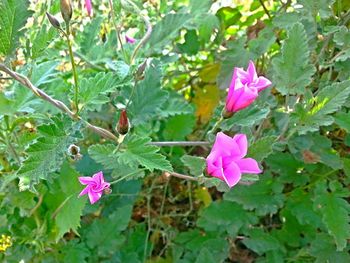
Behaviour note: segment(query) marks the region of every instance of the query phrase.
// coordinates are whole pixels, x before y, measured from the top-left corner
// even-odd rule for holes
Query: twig
[[[51,218],[52,220],[56,218],[57,214],[61,211],[64,206],[70,199],[73,195],[71,195],[67,197],[57,208],[53,213],[51,216]]]
[[[167,177],[171,177],[171,176],[187,180],[198,181],[200,180],[196,177],[189,176],[187,175],[181,174],[174,172],[166,172],[163,174]]]
[[[29,213],[29,217],[31,217],[34,213],[40,206],[42,203],[43,199],[43,195],[41,194],[39,197],[38,202]]]
[[[211,143],[204,141],[165,141],[161,142],[151,142],[148,144],[160,147],[173,146],[207,146]]]
[[[116,33],[117,38],[120,44],[121,48],[124,58],[125,59],[126,59],[126,55],[123,44],[120,33],[120,29],[117,25],[116,23],[116,19],[114,11],[113,1],[111,0],[109,0],[109,3],[111,11],[112,22],[114,27],[115,27]]]
[[[271,19],[271,16],[263,1],[264,0],[259,0],[260,3],[268,17]]]
[[[48,102],[65,113],[71,118],[76,121],[80,120],[91,130],[96,133],[105,138],[113,141],[118,143],[118,138],[113,134],[107,130],[97,126],[95,126],[84,120],[80,117],[75,115],[75,113],[73,112],[62,102],[53,98],[46,93],[40,89],[36,87],[30,82],[28,78],[18,73],[13,71],[4,65],[0,63],[0,70],[6,73],[24,86],[28,88],[36,95],[42,99]]]
[[[143,19],[146,26],[147,30],[145,34],[138,44],[135,48],[133,52],[130,60],[130,64],[133,64],[133,60],[134,60],[140,48],[147,42],[151,35],[152,31],[152,26],[147,16],[143,15],[141,12],[141,11],[136,4],[129,0],[125,0],[130,4],[131,4],[136,11],[142,18]]]

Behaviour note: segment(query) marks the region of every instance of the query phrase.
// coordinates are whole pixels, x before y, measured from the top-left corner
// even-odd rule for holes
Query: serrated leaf
[[[167,91],[161,89],[161,78],[162,74],[160,64],[152,62],[146,71],[145,75],[145,79],[138,83],[135,89],[134,95],[128,108],[128,115],[130,116],[130,120],[133,125],[137,125],[142,124],[147,122],[151,119],[156,117],[155,114],[162,106],[168,97]]]
[[[171,98],[169,102],[170,103],[165,104],[161,110],[159,111],[160,116],[165,118],[170,116],[186,114],[193,114],[194,110],[193,106],[187,102],[184,98],[176,98],[174,99],[172,93],[169,97]]]
[[[177,116],[170,117],[167,121],[164,128],[163,135],[166,140],[183,140],[190,134],[191,134],[193,129],[195,125],[195,117],[192,115],[175,115]]]
[[[126,144],[126,149],[123,153],[118,153],[119,160],[123,163],[133,165],[137,164],[143,166],[152,172],[155,169],[163,171],[172,171],[172,167],[170,163],[166,158],[166,157],[157,152],[161,149],[159,147],[147,144],[151,141],[149,138],[142,138],[134,136],[130,138]]]
[[[249,232],[249,238],[245,239],[242,241],[247,247],[255,252],[260,255],[268,251],[277,250],[281,250],[285,249],[283,247],[277,239],[268,233],[265,233],[262,229],[258,229],[256,228],[254,229],[250,229]]]
[[[181,157],[181,161],[183,162],[185,166],[187,166],[190,170],[191,175],[198,176],[202,175],[206,165],[206,162],[204,158],[202,157],[193,156],[187,155],[185,155]]]
[[[294,94],[303,94],[306,86],[310,84],[312,80],[311,78],[315,71],[315,67],[309,62],[309,56],[310,54],[307,42],[307,36],[304,27],[301,23],[296,23],[288,32],[288,37],[285,41],[282,47],[282,55],[274,59],[272,62],[274,74],[274,79],[273,83],[275,84],[277,90],[283,94],[281,95]]]
[[[221,233],[225,231],[231,236],[235,236],[242,227],[257,223],[258,218],[251,213],[244,210],[242,206],[236,203],[230,202],[228,201],[212,202],[210,206],[203,210],[197,222],[198,226],[209,232],[216,232]]]
[[[341,107],[346,101],[349,96],[350,92],[350,80],[337,83],[335,83],[322,89],[316,97],[307,102],[306,106],[302,108],[300,104],[292,118],[297,122],[298,126],[298,134],[304,134],[310,131],[318,131],[319,126],[326,126],[330,125],[334,122],[334,118],[328,114],[334,113],[341,108]]]
[[[116,147],[116,146],[112,144],[109,144],[105,145],[93,145],[89,147],[88,152],[92,159],[93,159],[98,163],[102,164],[105,168],[106,169],[110,169],[112,170],[118,167],[118,160],[117,155],[113,153],[115,151]]]
[[[173,39],[177,37],[179,30],[184,27],[186,23],[191,19],[191,14],[177,13],[175,14],[169,14],[165,16],[162,20],[155,25],[152,33],[147,45],[146,52],[148,54],[158,53],[162,51],[166,45],[170,44]]]
[[[0,35],[0,54],[9,55],[16,47],[17,42],[19,37],[23,34],[23,30],[20,29],[24,26],[27,19],[32,13],[28,10],[29,1],[25,0],[2,0],[0,3],[0,30],[1,34]]]
[[[78,228],[80,227],[80,219],[86,202],[86,198],[78,198],[79,193],[84,187],[79,183],[78,179],[79,173],[71,167],[66,162],[62,167],[60,171],[59,176],[56,180],[53,186],[54,190],[51,197],[46,197],[50,199],[50,204],[56,213],[54,220],[58,230],[56,234],[56,241],[58,241],[63,235],[71,230],[76,233]]]
[[[34,40],[33,39],[31,50],[31,57],[32,59],[36,59],[45,53],[45,51],[53,38],[56,35],[57,31],[55,28],[51,27],[47,28],[48,27],[45,23],[37,33]]]
[[[349,215],[350,207],[349,203],[345,200],[336,196],[335,193],[326,193],[322,195],[318,195],[315,201],[314,208],[321,210],[323,221],[327,228],[329,233],[334,239],[337,246],[337,251],[343,251],[347,245],[347,241],[350,237],[350,217]]]
[[[123,82],[123,78],[110,72],[108,73],[100,72],[93,77],[86,79],[87,78],[82,79],[79,86],[80,86],[79,94],[80,102],[83,106],[90,110],[94,110],[98,106],[108,102],[110,100],[106,95],[111,92],[116,91],[117,86]]]
[[[249,107],[240,111],[235,113],[231,118],[224,120],[222,124],[220,125],[221,129],[225,130],[229,130],[230,129],[235,125],[241,126],[243,127],[248,126],[250,127],[256,124],[262,120],[266,118],[270,111],[268,108],[265,108],[261,109],[256,106],[254,107]]]
[[[20,191],[29,190],[27,189],[34,190],[34,185],[38,183],[40,179],[47,180],[50,173],[54,172],[59,169],[63,161],[64,157],[69,145],[76,141],[75,134],[75,128],[73,126],[66,128],[61,120],[55,118],[51,124],[46,124],[38,127],[38,133],[41,135],[34,144],[30,145],[26,151],[28,157],[22,164],[16,175],[20,178],[19,187]]]
[[[254,210],[257,215],[273,214],[277,213],[278,209],[283,206],[284,200],[284,196],[282,193],[283,188],[283,184],[277,181],[270,176],[266,175],[262,175],[260,180],[253,184],[249,186],[245,186],[239,185],[237,186],[229,192],[224,194],[224,200],[234,201],[242,205],[246,209],[250,210]]]
[[[264,137],[255,142],[249,147],[248,152],[248,156],[254,159],[259,162],[263,161],[266,157],[267,157],[273,152],[272,148],[274,143],[275,142],[277,137],[275,136],[266,136],[268,137]]]

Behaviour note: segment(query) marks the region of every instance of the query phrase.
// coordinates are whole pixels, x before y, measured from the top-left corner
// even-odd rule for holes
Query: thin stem
[[[205,141],[165,141],[161,142],[150,142],[149,145],[152,145],[160,147],[183,146],[209,146],[210,144],[209,142]]]
[[[66,25],[66,33],[67,43],[69,51],[69,54],[71,62],[73,75],[74,81],[74,88],[75,86],[74,95],[74,101],[76,113],[74,114],[78,115],[79,111],[79,106],[78,95],[79,91],[78,82],[78,77],[75,64],[74,57],[72,49],[72,45],[70,39],[70,26],[68,22]]]
[[[166,172],[164,173],[166,177],[176,177],[182,179],[194,181],[199,181],[199,179],[198,178],[186,175],[174,172]]]
[[[70,199],[73,195],[71,195],[67,197],[57,208],[53,213],[51,217],[52,220],[55,219],[55,218],[57,215],[61,210],[64,206]]]
[[[127,109],[135,92],[138,81],[139,80],[135,79],[135,82],[130,95],[127,103],[125,107],[125,109]]]
[[[147,42],[151,35],[152,31],[152,26],[147,16],[143,15],[141,11],[136,4],[129,0],[125,0],[131,5],[132,5],[134,9],[135,9],[139,16],[141,16],[146,26],[147,30],[145,34],[138,44],[135,48],[133,52],[130,60],[130,64],[133,64],[134,59],[135,59],[140,48]]]
[[[268,9],[266,7],[263,1],[264,0],[259,0],[260,3],[268,17],[271,19],[271,16]]]
[[[123,44],[121,37],[120,30],[116,23],[116,19],[114,11],[113,1],[111,0],[109,0],[109,3],[111,11],[112,22],[114,27],[116,31],[116,36],[120,44],[121,49],[124,57],[124,59],[126,59],[126,55]]]
[[[114,181],[110,182],[110,186],[111,185],[115,184],[127,178],[128,177],[129,177],[143,171],[148,170],[144,168],[145,169],[141,169],[128,174]]]

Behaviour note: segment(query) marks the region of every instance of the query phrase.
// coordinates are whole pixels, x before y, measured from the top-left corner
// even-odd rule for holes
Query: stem
[[[114,27],[115,27],[117,40],[119,41],[120,45],[124,58],[125,59],[126,59],[126,55],[123,44],[120,33],[120,30],[116,23],[116,19],[114,11],[113,1],[111,0],[109,0],[109,3],[111,11],[112,22]]]
[[[140,172],[147,170],[146,168],[142,169],[141,169],[128,174],[114,181],[110,182],[110,186],[111,185],[115,184],[125,179],[130,176],[134,175]]]
[[[259,0],[260,3],[268,17],[271,19],[271,16],[268,9],[266,7],[263,1],[264,0]]]
[[[67,197],[57,208],[53,213],[51,217],[52,220],[55,219],[55,218],[57,215],[61,210],[64,206],[70,199],[73,195],[71,195]]]
[[[125,0],[131,5],[132,5],[135,10],[138,14],[138,15],[142,17],[147,28],[147,30],[145,34],[138,44],[135,48],[133,52],[130,60],[130,64],[133,64],[133,62],[140,48],[147,42],[151,35],[152,31],[152,26],[148,18],[141,13],[141,11],[136,4],[129,0]]]
[[[138,81],[139,80],[135,79],[135,82],[130,95],[127,103],[125,107],[125,109],[127,109],[135,92]]]
[[[198,178],[186,175],[174,172],[166,172],[164,173],[166,177],[170,177],[171,176],[176,177],[182,179],[194,181],[199,181],[199,179]]]
[[[74,101],[76,113],[74,114],[78,115],[79,111],[79,106],[78,95],[79,91],[78,84],[78,77],[74,60],[74,56],[73,54],[72,47],[70,39],[70,26],[68,22],[66,25],[66,33],[67,43],[69,51],[69,54],[71,62],[75,88],[74,95]]]
[[[164,147],[170,146],[168,147],[175,146],[206,146],[210,145],[210,143],[205,141],[165,141],[163,142],[150,142],[149,145],[152,145],[160,147]]]

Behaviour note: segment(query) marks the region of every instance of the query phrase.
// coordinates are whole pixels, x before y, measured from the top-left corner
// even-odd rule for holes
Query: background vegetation
[[[0,0],[0,256],[0,260],[6,262],[111,262],[350,262],[349,250],[350,114],[350,63],[349,0],[241,1],[179,0],[113,1],[113,12],[109,0],[93,1],[93,15],[88,17],[83,1],[73,1],[73,14],[70,31],[77,71],[79,94],[76,98],[66,37],[49,23],[45,13],[53,14],[66,29],[60,13],[60,1]],[[160,147],[147,144],[151,141],[213,140],[213,134],[209,132],[220,117],[234,66],[246,68],[249,60],[254,60],[259,74],[268,77],[273,83],[272,88],[265,89],[254,104],[221,123],[218,128],[228,134],[245,133],[250,139],[249,155],[261,162],[265,172],[259,176],[245,175],[241,184],[229,190],[223,182],[203,175],[204,161],[211,147]],[[122,179],[97,203],[91,206],[85,198],[76,198],[82,188],[77,179],[79,175],[90,176],[101,169],[108,181]],[[117,148],[113,136],[121,108],[126,106],[132,129]],[[36,87],[64,103],[75,113],[78,99],[80,120],[45,101],[41,93],[35,94]],[[139,45],[146,31],[148,18],[154,30],[145,45]],[[165,171],[191,175],[195,180],[186,180],[164,175]],[[67,149],[73,143],[80,145],[82,158],[78,158]],[[125,35],[136,38],[136,44],[126,43]],[[35,87],[30,90],[23,76],[27,77]],[[96,131],[98,125],[106,130]]]

